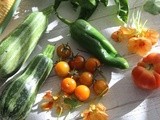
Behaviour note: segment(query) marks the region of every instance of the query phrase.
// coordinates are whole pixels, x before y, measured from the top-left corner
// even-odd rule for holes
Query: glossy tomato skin
[[[76,87],[76,81],[73,79],[68,77],[64,79],[61,81],[61,88],[64,92],[68,94],[72,94],[74,91]]]
[[[71,69],[82,70],[84,68],[85,62],[85,58],[81,55],[77,55],[73,57],[68,63],[69,64]]]
[[[90,98],[90,90],[87,86],[83,85],[78,85],[80,86],[77,86],[74,92],[76,97],[77,97],[77,99],[81,101],[85,101],[88,100],[89,96]]]
[[[58,46],[57,49],[57,54],[60,58],[64,59],[69,57],[72,53],[72,51],[69,45],[67,44],[62,44]]]
[[[59,77],[65,77],[69,74],[70,68],[67,62],[63,61],[61,61],[57,63],[54,68],[56,73]]]
[[[160,53],[152,53],[150,54],[142,59],[143,60],[139,62],[136,67],[133,68],[132,73],[132,77],[135,84],[136,85],[141,88],[144,89],[152,90],[160,87]]]
[[[94,73],[99,66],[102,64],[100,62],[97,58],[91,57],[87,59],[85,63],[85,67],[86,71],[88,71],[92,73]]]

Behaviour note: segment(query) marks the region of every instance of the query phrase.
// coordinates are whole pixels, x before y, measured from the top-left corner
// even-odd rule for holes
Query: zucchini
[[[48,25],[48,22],[49,14],[53,12],[53,7],[51,6],[47,7],[47,8],[40,12],[34,12],[28,15],[22,23],[15,29],[5,38],[0,42],[0,79],[4,79],[4,80],[9,77],[16,73],[24,62],[25,62],[32,52],[37,44],[41,36],[46,29]]]
[[[44,52],[38,55],[32,59],[30,63],[29,63],[21,74],[13,78],[7,82],[6,83],[4,88],[2,91],[0,98],[0,114],[1,120],[22,120],[26,118],[30,111],[32,106],[35,101],[35,100],[37,93],[44,82],[49,75],[51,71],[53,66],[53,62],[52,58],[55,47],[51,45],[48,45],[44,51]]]
[[[1,0],[0,3],[0,35],[2,33],[10,21],[14,13],[19,5],[21,1],[22,0]]]

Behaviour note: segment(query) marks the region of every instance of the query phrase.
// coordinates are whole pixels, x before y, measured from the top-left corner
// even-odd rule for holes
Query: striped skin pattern
[[[42,13],[44,12],[33,12],[26,18],[22,24],[21,24],[5,38],[4,38],[0,44],[0,78],[7,78],[14,74],[21,66],[27,59],[34,49],[37,44],[39,40],[39,39],[45,30],[48,24],[48,16],[44,14]]]
[[[26,118],[30,111],[34,102],[38,91],[50,73],[52,69],[53,65],[53,63],[52,59],[47,56],[43,54],[39,54],[33,59],[22,73],[22,74],[15,78],[11,79],[11,81],[8,81],[0,97],[0,112],[1,120],[22,120]],[[53,55],[53,47],[51,52],[50,50],[49,53]]]
[[[1,24],[10,10],[15,1],[16,0],[0,0],[0,24]]]

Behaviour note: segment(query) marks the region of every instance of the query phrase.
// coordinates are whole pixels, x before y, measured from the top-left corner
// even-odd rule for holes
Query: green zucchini
[[[37,93],[44,82],[50,73],[52,69],[53,65],[53,62],[52,58],[55,47],[51,45],[48,45],[44,51],[44,52],[38,55],[34,58],[31,61],[21,74],[13,78],[7,82],[3,90],[2,91],[0,98],[0,114],[1,120],[22,120],[26,118],[30,111],[32,106],[35,101],[35,100]]]
[[[27,59],[30,55],[34,49],[38,42],[41,36],[46,29],[48,25],[48,22],[49,14],[53,12],[53,8],[54,7],[50,6],[49,7],[40,12],[34,12],[28,15],[24,21],[15,29],[5,38],[0,42],[0,79],[7,78],[13,75],[21,66]]]

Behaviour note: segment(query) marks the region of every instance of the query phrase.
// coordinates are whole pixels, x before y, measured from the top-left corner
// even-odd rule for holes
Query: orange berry
[[[90,94],[90,90],[87,86],[83,85],[80,85],[76,87],[75,92],[74,91],[76,98],[77,96],[78,100],[83,101],[85,101],[89,98]]]
[[[74,79],[68,77],[68,78],[63,79],[61,83],[61,87],[62,91],[63,91],[68,94],[72,94],[74,91],[76,87],[76,83]]]

